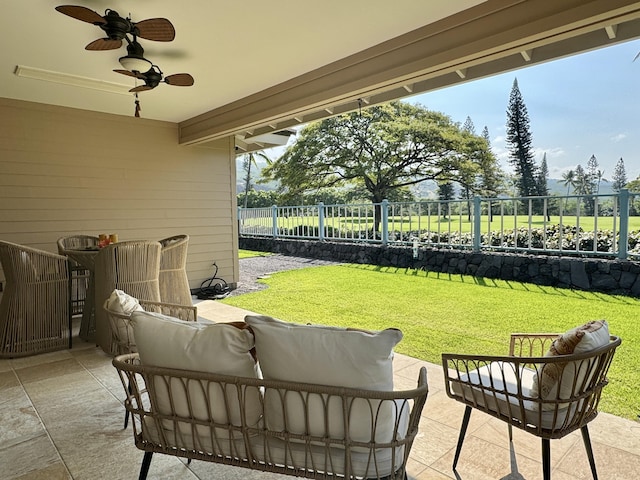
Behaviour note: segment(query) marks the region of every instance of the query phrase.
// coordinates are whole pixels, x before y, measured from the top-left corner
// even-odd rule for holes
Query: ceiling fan
[[[190,86],[194,84],[194,79],[189,73],[183,73],[175,74],[164,77],[164,75],[157,65],[152,65],[148,71],[143,73],[136,71],[117,69],[114,72],[133,77],[143,80],[146,84],[137,86],[128,91],[135,94],[135,116],[139,118],[141,109],[138,97],[138,92],[151,90],[158,86],[161,82],[171,85],[180,86]]]
[[[155,65],[144,57],[144,50],[134,36],[132,41],[125,37],[128,43],[127,48],[127,56],[119,58],[121,64],[125,69],[116,69],[115,72],[143,80],[145,84],[133,88],[129,91],[134,93],[152,89],[156,87],[162,82],[172,85],[181,86],[190,86],[194,84],[194,79],[190,74],[186,73],[175,74],[164,77],[163,73],[157,65]]]
[[[108,50],[117,49],[122,46],[122,40],[127,39],[127,34],[149,40],[167,42],[174,40],[176,31],[170,21],[164,18],[155,18],[134,22],[129,18],[123,18],[115,10],[107,9],[104,16],[88,8],[81,6],[64,5],[55,7],[57,11],[76,19],[99,26],[106,34],[106,38],[100,38],[86,45],[86,50]]]
[[[189,73],[181,73],[164,76],[164,75],[157,65],[153,65],[147,72],[142,73],[119,69],[113,71],[124,75],[131,76],[144,81],[145,84],[133,88],[128,91],[135,93],[154,89],[156,87],[161,83],[177,86],[190,86],[194,84],[194,79]]]

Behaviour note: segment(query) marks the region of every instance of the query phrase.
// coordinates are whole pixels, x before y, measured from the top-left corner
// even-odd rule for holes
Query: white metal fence
[[[582,196],[575,195],[538,197],[489,198],[477,197],[451,201],[393,202],[385,201],[375,204],[310,205],[239,209],[238,216],[240,236],[264,236],[280,238],[314,239],[322,241],[341,241],[404,245],[471,249],[475,251],[506,251],[542,254],[596,256],[623,259],[640,260],[640,204],[640,193],[631,193],[623,188],[619,193]]]

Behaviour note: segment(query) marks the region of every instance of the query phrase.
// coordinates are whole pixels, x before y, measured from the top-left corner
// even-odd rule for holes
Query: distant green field
[[[455,215],[447,218],[432,216],[405,216],[389,216],[389,230],[408,232],[409,231],[455,231],[463,233],[468,233],[472,231],[472,223],[468,219],[467,215]],[[559,216],[551,216],[548,221],[542,216],[534,216],[530,217],[525,215],[500,217],[495,215],[490,223],[488,216],[484,215],[481,219],[481,232],[508,230],[515,228],[542,228],[546,226],[561,224]],[[579,226],[585,231],[601,230],[614,230],[614,218],[616,222],[616,232],[619,228],[619,219],[612,217],[590,217],[562,216],[562,225],[568,227]],[[374,227],[371,219],[361,219],[354,217],[325,217],[325,227],[338,228],[342,230],[366,230]],[[301,226],[318,227],[318,216],[311,216],[299,217],[293,216],[288,218],[278,217],[278,227],[291,229]],[[629,217],[629,231],[640,231],[640,216]],[[265,218],[261,221],[246,219],[245,225],[265,225]]]

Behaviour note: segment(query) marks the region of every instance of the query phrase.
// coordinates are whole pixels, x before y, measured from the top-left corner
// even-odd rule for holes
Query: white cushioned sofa
[[[120,375],[126,394],[125,407],[132,416],[135,445],[145,453],[139,478],[145,478],[154,452],[309,478],[404,478],[406,465],[428,391],[425,368],[420,371],[415,390],[393,391],[393,347],[403,338],[397,328],[374,332],[313,325],[298,325],[263,316],[247,316],[245,322],[207,324],[183,321],[157,313],[134,310],[130,320],[139,353],[117,356],[113,362]]]

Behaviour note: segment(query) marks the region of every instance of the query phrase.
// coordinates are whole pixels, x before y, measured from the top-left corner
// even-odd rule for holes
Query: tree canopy
[[[466,130],[442,113],[431,111],[421,106],[400,102],[392,102],[312,123],[301,130],[295,143],[287,148],[284,154],[262,171],[266,178],[279,180],[283,195],[292,196],[328,187],[365,188],[372,202],[378,203],[385,199],[392,199],[409,186],[428,180],[441,182],[455,181],[476,191],[481,183],[479,177],[486,172],[498,171],[497,161],[485,139]],[[487,162],[493,165],[494,169],[485,167]]]

